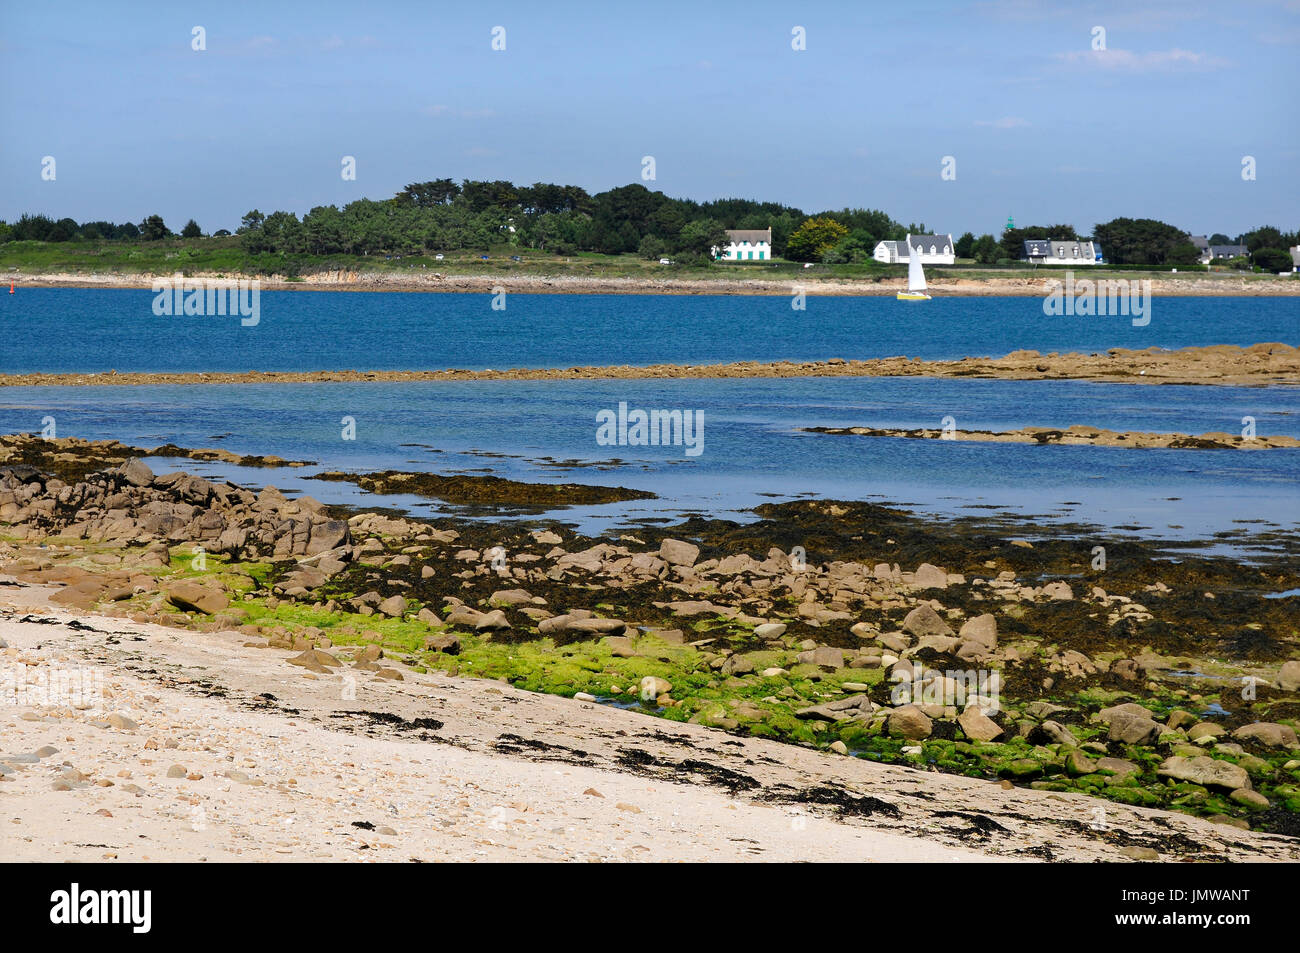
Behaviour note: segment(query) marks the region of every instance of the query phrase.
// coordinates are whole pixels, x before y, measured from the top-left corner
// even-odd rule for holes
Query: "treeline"
[[[389,200],[360,199],[341,206],[317,206],[301,217],[283,210],[265,214],[256,208],[244,215],[236,233],[249,254],[398,255],[475,250],[512,245],[565,255],[586,252],[709,260],[713,247],[726,245],[725,229],[772,229],[772,255],[803,261],[859,262],[869,260],[878,241],[925,231],[925,225],[903,225],[879,210],[847,208],[811,216],[797,208],[772,202],[729,198],[706,202],[673,198],[636,183],[592,195],[579,186],[540,183],[519,187],[510,182],[440,179],[409,184]],[[85,222],[26,214],[14,225],[0,224],[0,241],[157,240],[174,235],[160,216],[152,215],[140,223]],[[180,233],[181,237],[200,237],[203,231],[192,219]]]
[[[0,242],[23,241],[62,242],[81,240],[161,240],[174,234],[165,224],[161,216],[155,215],[148,216],[140,223],[126,223],[116,224],[106,221],[92,221],[79,224],[71,218],[56,220],[41,214],[33,215],[23,214],[17,222],[10,224],[0,221]],[[181,229],[180,238],[196,238],[204,236],[201,227],[192,219]],[[221,230],[217,235],[230,235],[229,231]]]
[[[585,251],[612,254],[634,253],[651,260],[668,254],[678,258],[708,259],[712,248],[726,244],[725,229],[771,229],[774,256],[817,261],[830,252],[837,261],[868,260],[878,240],[902,237],[908,229],[876,210],[852,209],[821,213],[821,218],[833,220],[844,230],[830,246],[791,241],[810,217],[796,207],[744,199],[727,199],[705,202],[673,198],[635,183],[592,195],[578,186],[540,183],[519,187],[507,181],[438,180],[410,184],[390,200],[357,200],[342,207],[316,206],[300,219],[292,213],[250,211],[237,229],[248,252],[372,255],[378,253],[401,254],[488,248],[506,243],[564,255]]]
[[[444,178],[409,184],[389,200],[360,199],[341,206],[317,206],[300,218],[292,212],[247,212],[236,231],[242,248],[252,256],[413,255],[518,246],[563,255],[587,252],[708,261],[714,247],[726,245],[725,229],[772,229],[772,255],[796,261],[838,264],[871,261],[876,243],[929,232],[925,224],[902,225],[880,210],[849,208],[809,214],[789,205],[731,198],[705,202],[670,197],[637,183],[593,194],[578,186],[538,183],[523,187],[504,180],[483,181]],[[1183,229],[1151,219],[1118,218],[1095,226],[1091,237],[1113,264],[1172,266],[1195,264],[1199,253]],[[137,223],[78,222],[25,214],[15,224],[0,223],[0,241],[157,241],[174,235],[159,214]],[[1000,235],[964,233],[955,243],[956,256],[985,265],[1020,261],[1025,239],[1075,240],[1083,238],[1071,224],[1005,228]],[[1234,265],[1280,271],[1290,269],[1289,247],[1300,243],[1300,235],[1266,225],[1231,240],[1219,233],[1208,238],[1210,244],[1246,244],[1249,256]],[[201,238],[203,230],[192,218],[178,233],[183,238]]]

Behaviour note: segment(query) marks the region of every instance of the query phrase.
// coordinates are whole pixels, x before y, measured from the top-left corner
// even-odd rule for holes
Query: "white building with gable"
[[[956,260],[954,243],[951,234],[919,235],[908,234],[904,241],[880,241],[874,249],[873,256],[876,261],[891,264],[908,264],[910,257],[909,250],[915,250],[924,265],[953,265]]]
[[[751,229],[725,230],[729,241],[728,245],[723,249],[714,248],[715,259],[727,261],[758,261],[771,260],[771,228],[763,229]]]
[[[1089,240],[1025,240],[1023,244],[1023,256],[1026,261],[1037,264],[1054,265],[1096,265],[1098,257],[1094,244]]]

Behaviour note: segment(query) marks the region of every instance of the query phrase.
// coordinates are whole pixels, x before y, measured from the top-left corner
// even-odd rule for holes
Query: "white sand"
[[[0,619],[0,666],[28,665],[27,671],[83,671],[102,678],[103,696],[90,707],[41,707],[0,698],[0,756],[54,748],[58,752],[16,767],[0,784],[0,858],[7,860],[253,861],[268,860],[902,861],[1036,859],[1022,849],[1049,846],[1057,858],[1122,860],[1115,837],[1059,824],[1104,819],[1110,828],[1140,835],[1183,833],[1217,858],[1298,859],[1294,842],[1072,795],[1000,788],[997,784],[844,758],[511,688],[491,681],[408,673],[402,683],[355,672],[355,700],[344,698],[344,676],[311,674],[284,661],[293,653],[250,647],[235,633],[204,634],[104,617],[79,617],[97,632],[68,627],[69,614],[40,609],[61,624],[22,623],[16,613]],[[672,764],[688,758],[754,777],[764,790],[735,796],[693,774],[689,784],[631,771],[617,760],[630,747]],[[901,816],[839,817],[834,809],[762,801],[765,794],[824,785],[846,788],[898,806]],[[432,741],[351,714],[364,709],[444,721]],[[961,833],[968,821],[935,816],[941,810],[978,813],[1008,829],[983,838]],[[586,753],[499,751],[495,745],[504,733]],[[0,604],[29,608],[42,603],[49,590],[0,588]],[[136,721],[136,728],[103,727],[110,712]],[[257,706],[255,695],[270,691],[279,702]],[[182,765],[191,777],[167,778],[171,766]]]

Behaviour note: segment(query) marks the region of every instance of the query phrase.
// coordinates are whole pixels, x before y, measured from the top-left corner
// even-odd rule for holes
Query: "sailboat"
[[[897,292],[897,299],[903,301],[913,301],[930,300],[930,296],[925,293],[927,287],[920,256],[920,248],[911,246],[910,235],[907,235],[906,242],[909,254],[908,287],[906,291]]]

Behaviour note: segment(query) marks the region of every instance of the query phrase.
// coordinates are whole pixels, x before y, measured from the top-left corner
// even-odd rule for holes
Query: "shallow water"
[[[1300,450],[1210,451],[1041,446],[816,435],[798,432],[811,426],[932,427],[990,430],[1086,424],[1118,430],[1239,432],[1249,416],[1260,434],[1300,436],[1300,389],[1130,385],[1087,382],[901,378],[800,378],[792,379],[347,383],[0,389],[0,432],[39,431],[52,416],[59,435],[118,439],[144,447],[168,443],[316,461],[319,467],[279,472],[170,460],[154,461],[157,469],[186,468],[251,484],[275,483],[332,502],[377,502],[427,514],[455,510],[414,496],[374,500],[351,485],[305,479],[321,469],[408,469],[490,474],[531,481],[622,485],[655,492],[661,499],[565,510],[561,515],[589,532],[696,511],[745,521],[758,503],[810,496],[887,501],[948,514],[1015,514],[1041,521],[1094,523],[1107,531],[1182,539],[1226,533],[1229,542],[1300,522]],[[806,312],[792,312],[784,297],[510,295],[506,312],[490,310],[488,295],[280,292],[262,294],[260,324],[243,329],[235,318],[156,318],[148,291],[25,289],[0,305],[13,332],[3,337],[0,371],[185,371],[544,366],[912,355],[938,359],[1032,348],[1046,351],[1296,340],[1300,302],[1282,298],[1157,298],[1149,326],[1137,329],[1121,317],[1044,317],[1039,298],[936,299],[922,308],[902,308],[888,298],[810,298]],[[699,411],[704,421],[702,453],[694,457],[684,447],[601,446],[595,416],[622,403],[634,409]],[[355,422],[355,439],[344,439],[345,417]]]
[[[739,512],[762,502],[810,496],[888,501],[946,513],[1010,512],[1051,521],[1079,521],[1176,539],[1297,524],[1300,520],[1300,450],[1214,451],[1047,446],[819,435],[798,432],[808,426],[936,427],[949,415],[958,428],[1003,430],[1029,425],[1084,423],[1111,428],[1195,433],[1239,430],[1244,416],[1254,416],[1258,433],[1300,436],[1300,388],[1154,387],[1062,381],[1011,381],[902,378],[806,378],[786,380],[712,380],[158,386],[131,388],[7,388],[0,391],[0,431],[39,430],[45,417],[55,418],[60,435],[119,439],[142,447],[168,443],[315,461],[322,466],[278,473],[208,464],[183,464],[243,482],[289,484],[330,502],[358,502],[368,496],[350,485],[305,480],[320,469],[408,469],[497,475],[537,482],[577,482],[627,486],[654,492],[662,499],[565,510],[564,517],[590,529],[606,528],[627,518],[674,517],[690,510],[747,519]],[[596,414],[621,403],[643,408],[697,410],[703,413],[703,452],[689,457],[685,447],[598,446]],[[422,512],[446,512],[443,505],[414,497],[382,501]],[[344,417],[355,421],[355,440],[342,439]],[[183,462],[163,459],[157,467],[175,469]]]

